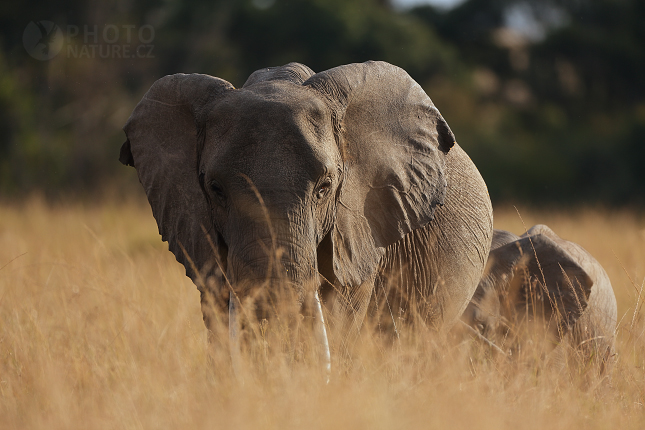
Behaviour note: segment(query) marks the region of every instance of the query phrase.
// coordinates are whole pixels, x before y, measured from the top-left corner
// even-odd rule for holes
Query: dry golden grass
[[[636,313],[638,292],[645,277],[645,217],[633,213],[598,210],[551,211],[519,210],[526,227],[545,222],[563,237],[580,243],[604,265],[613,283],[618,300],[620,324],[617,335],[618,358],[609,378],[594,378],[575,367],[559,373],[533,361],[507,362],[473,343],[455,345],[424,332],[403,334],[402,340],[388,347],[367,334],[361,338],[350,366],[335,365],[330,383],[326,385],[317,367],[304,361],[282,366],[280,354],[267,358],[267,365],[250,372],[241,386],[231,374],[226,354],[216,350],[210,354],[199,306],[199,294],[160,239],[149,208],[143,203],[49,206],[36,199],[27,203],[0,206],[0,428],[84,428],[373,428],[489,428],[566,429],[645,428],[645,323],[640,313]],[[513,207],[497,207],[495,226],[521,234],[525,228]]]

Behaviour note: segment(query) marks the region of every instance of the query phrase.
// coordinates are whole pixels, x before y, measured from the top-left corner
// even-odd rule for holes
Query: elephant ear
[[[244,88],[259,82],[278,80],[290,81],[298,85],[300,85],[314,74],[313,70],[301,63],[292,62],[282,66],[265,68],[257,70],[251,74],[243,86]]]
[[[511,242],[513,242],[519,239],[518,236],[510,232],[504,230],[494,229],[493,234],[491,246],[491,251],[498,248]]]
[[[214,252],[208,236],[216,244],[217,234],[207,234],[212,228],[208,203],[199,183],[198,168],[198,137],[201,119],[212,105],[224,92],[235,89],[231,84],[221,79],[202,74],[177,74],[164,77],[156,81],[135,108],[124,128],[127,138],[121,149],[120,162],[134,166],[147,196],[163,240],[168,242],[169,249],[186,269],[186,273],[200,288],[199,270],[208,271],[214,267]]]
[[[526,236],[491,251],[487,268],[488,272],[487,282],[494,284],[512,308],[524,308],[535,304],[543,310],[545,318],[556,318],[561,333],[564,334],[569,331],[587,307],[593,281],[589,275],[569,252],[551,238],[542,234]]]
[[[435,207],[443,203],[446,188],[445,169],[445,155],[455,143],[454,135],[430,99],[423,90],[404,70],[384,62],[369,62],[342,66],[314,75],[303,84],[321,93],[331,109],[336,141],[344,163],[343,177],[338,196],[335,226],[332,232],[334,273],[343,285],[359,285],[373,276],[386,247],[402,238],[413,230],[424,226],[432,220]]]

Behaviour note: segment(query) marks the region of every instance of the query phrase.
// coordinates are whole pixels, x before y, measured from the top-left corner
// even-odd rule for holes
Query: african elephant
[[[491,248],[485,272],[470,303],[461,319],[474,328],[487,339],[501,342],[523,323],[533,322],[545,328],[552,347],[557,347],[564,352],[562,345],[567,345],[581,358],[594,360],[600,364],[602,369],[613,352],[614,336],[617,320],[617,308],[615,296],[609,278],[601,265],[585,250],[579,245],[561,238],[545,225],[536,225],[519,237],[507,231],[494,230]]]
[[[136,107],[124,128],[127,139],[121,149],[120,162],[135,167],[146,193],[163,240],[200,289],[205,325],[210,328],[213,307],[228,308],[232,353],[237,349],[239,301],[252,296],[262,284],[267,292],[284,279],[295,293],[297,305],[311,304],[324,360],[329,365],[329,351],[319,292],[341,334],[359,329],[375,287],[390,279],[401,280],[400,289],[423,294],[427,320],[450,325],[462,314],[482,274],[492,235],[492,209],[485,184],[471,160],[456,143],[452,131],[424,91],[404,70],[381,61],[340,66],[317,74],[304,65],[296,63],[258,70],[238,90],[222,79],[200,74],[174,74],[157,80]],[[258,318],[270,318],[270,309],[258,301],[255,307]]]

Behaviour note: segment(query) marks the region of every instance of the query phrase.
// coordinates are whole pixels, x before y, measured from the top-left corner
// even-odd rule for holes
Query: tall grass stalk
[[[642,313],[642,287],[645,276],[645,217],[632,212],[600,210],[545,211],[521,209],[522,221],[513,208],[497,207],[495,226],[522,234],[523,224],[548,223],[561,237],[580,243],[602,263],[611,278],[618,300],[620,323],[616,332],[616,363],[607,377],[590,378],[579,366],[556,369],[535,353],[511,360],[474,340],[439,334],[419,324],[414,330],[399,326],[399,338],[384,336],[367,323],[350,357],[333,357],[331,381],[327,384],[312,353],[306,329],[299,332],[295,343],[284,349],[278,341],[292,342],[280,325],[270,321],[258,329],[246,350],[246,376],[242,385],[231,373],[224,324],[213,345],[209,345],[200,309],[199,293],[161,241],[149,207],[140,202],[53,206],[36,199],[24,203],[0,205],[0,429],[189,428],[310,428],[314,429],[399,428],[565,429],[645,428],[645,326]]]

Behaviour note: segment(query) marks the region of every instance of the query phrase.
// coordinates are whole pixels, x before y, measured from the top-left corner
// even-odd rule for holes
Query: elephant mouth
[[[296,356],[296,345],[300,344],[299,333],[304,331],[305,339],[310,339],[311,350],[320,366],[324,377],[328,382],[331,370],[330,348],[319,291],[313,281],[300,286],[288,281],[279,282],[267,280],[252,287],[246,282],[242,288],[230,288],[228,304],[228,325],[230,356],[234,374],[239,380],[244,381],[244,347],[250,345],[246,340],[247,335],[260,339],[259,345],[280,345],[287,346],[287,353],[292,357]],[[278,342],[273,339],[269,340],[270,337],[279,337]]]
[[[303,321],[310,323],[307,328],[309,337],[313,342],[316,355],[326,379],[330,378],[331,364],[329,343],[319,290],[320,286],[315,263],[310,265],[312,269],[303,271],[298,265],[284,257],[287,253],[282,249],[254,259],[249,262],[236,257],[238,253],[230,251],[223,237],[218,234],[217,258],[219,257],[218,268],[221,272],[223,282],[228,290],[227,298],[228,312],[228,327],[230,355],[234,374],[243,381],[244,346],[249,346],[245,339],[248,335],[262,338],[266,336],[267,326],[271,325],[284,333],[297,332],[293,326]],[[259,343],[267,346],[266,338]],[[293,344],[293,340],[287,339],[287,343]]]

